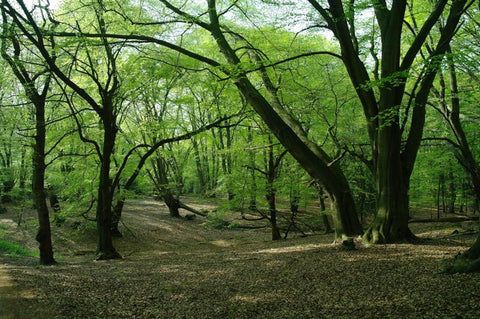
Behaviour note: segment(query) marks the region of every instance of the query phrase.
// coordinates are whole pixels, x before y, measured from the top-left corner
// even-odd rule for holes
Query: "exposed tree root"
[[[455,260],[454,264],[445,268],[444,272],[448,274],[463,273],[467,273],[480,272],[480,257],[476,259],[471,259],[465,258],[460,255]]]
[[[372,225],[367,229],[362,238],[364,242],[367,242],[371,244],[379,244],[402,243],[414,243],[418,242],[418,238],[408,228],[402,231],[392,232],[392,231],[388,234],[386,234],[382,225]]]
[[[454,262],[452,266],[447,266],[444,270],[445,273],[453,274],[456,273],[465,273],[480,272],[480,235],[476,241],[470,249],[461,254],[456,257]]]

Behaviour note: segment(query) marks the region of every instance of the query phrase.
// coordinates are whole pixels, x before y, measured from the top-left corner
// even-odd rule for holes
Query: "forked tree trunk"
[[[432,29],[437,23],[445,10],[448,1],[442,0],[437,2],[429,15],[418,29],[410,47],[402,47],[402,38],[406,5],[406,1],[394,1],[390,3],[374,6],[375,19],[380,30],[381,44],[381,74],[375,73],[376,81],[371,81],[366,65],[360,58],[358,44],[352,20],[344,18],[349,15],[344,9],[345,3],[340,0],[328,0],[328,8],[323,7],[320,2],[308,0],[325,20],[339,42],[343,61],[353,85],[362,104],[367,123],[368,133],[371,144],[377,190],[377,215],[364,237],[373,243],[410,240],[413,236],[408,228],[408,189],[410,177],[420,145],[425,121],[425,107],[431,87],[437,71],[437,60],[443,56],[451,39],[456,32],[459,20],[464,11],[467,2],[463,0],[452,1],[449,7],[449,14],[441,30],[441,35],[428,61],[429,65],[424,69],[424,77],[419,81],[418,90],[414,92],[411,119],[405,144],[401,148],[402,140],[399,116],[409,71],[426,41]],[[376,82],[382,83],[376,87]]]
[[[180,217],[179,211],[180,203],[178,199],[172,191],[169,184],[168,172],[167,168],[167,164],[164,158],[158,155],[152,162],[153,169],[154,175],[150,174],[150,178],[152,179],[160,197],[163,199],[169,210],[170,216],[176,218]]]

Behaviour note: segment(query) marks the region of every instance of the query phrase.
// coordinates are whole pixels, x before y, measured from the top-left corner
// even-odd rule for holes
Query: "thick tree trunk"
[[[325,20],[329,27],[334,33],[340,44],[342,58],[363,107],[368,127],[368,131],[372,148],[372,156],[377,187],[377,215],[364,237],[372,243],[410,240],[413,236],[408,228],[408,189],[410,177],[420,145],[425,119],[425,107],[430,89],[437,72],[436,65],[433,63],[425,69],[425,74],[421,81],[415,96],[413,110],[407,139],[402,153],[400,147],[402,139],[399,127],[399,114],[405,89],[408,72],[433,28],[443,13],[447,4],[446,0],[439,1],[418,31],[410,47],[402,49],[402,32],[406,5],[406,1],[394,1],[388,6],[382,5],[374,6],[374,12],[380,30],[381,40],[381,76],[377,72],[373,75],[382,84],[374,89],[365,64],[360,59],[355,35],[344,11],[344,3],[339,0],[328,0],[329,8],[325,9],[318,1],[309,1]],[[449,14],[441,31],[441,35],[428,63],[443,56],[451,39],[455,33],[466,2],[465,0],[452,1]]]
[[[56,263],[54,257],[51,236],[51,231],[49,215],[49,211],[47,206],[46,195],[44,184],[45,176],[45,140],[46,136],[45,123],[45,106],[44,102],[35,102],[36,114],[36,132],[33,156],[33,191],[34,201],[38,216],[39,228],[35,239],[39,242],[40,260],[40,264],[45,265],[51,265]]]
[[[408,197],[409,179],[410,173],[405,173],[400,158],[400,132],[397,123],[392,123],[381,128],[378,134],[378,153],[376,169],[377,193],[377,211],[376,216],[364,235],[365,240],[372,243],[386,243],[408,241],[413,240],[415,237],[408,227],[409,211],[409,201]]]
[[[98,203],[96,213],[98,235],[97,258],[99,260],[122,258],[120,255],[115,249],[113,245],[112,234],[112,213],[113,195],[112,182],[110,176],[111,157],[113,154],[113,149],[115,144],[116,128],[113,113],[113,108],[110,104],[106,104],[104,110],[105,112],[102,120],[104,127],[103,149],[98,192]]]
[[[167,165],[165,159],[158,155],[156,159],[152,162],[154,169],[154,176],[151,177],[155,178],[154,183],[161,198],[163,199],[169,210],[170,216],[175,218],[179,218],[180,216],[179,212],[180,204],[174,193],[172,191],[169,184]]]
[[[454,264],[448,267],[446,267],[445,272],[450,273],[465,273],[480,272],[480,234],[479,234],[476,241],[469,250],[460,255],[456,257]]]
[[[175,218],[179,218],[180,216],[179,212],[180,204],[179,200],[170,192],[172,191],[166,191],[163,196],[165,203],[168,207],[170,216]]]

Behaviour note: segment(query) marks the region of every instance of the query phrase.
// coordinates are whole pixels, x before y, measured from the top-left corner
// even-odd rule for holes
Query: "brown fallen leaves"
[[[94,240],[84,241],[92,234],[84,234],[84,238],[74,244],[66,239],[67,235],[56,228],[55,247],[63,255],[57,267],[35,267],[35,260],[3,257],[3,264],[19,289],[36,291],[35,297],[21,302],[32,309],[49,309],[52,318],[380,318],[480,318],[480,274],[454,275],[438,274],[447,258],[451,258],[465,249],[471,238],[450,240],[448,236],[449,230],[442,231],[435,227],[436,238],[417,245],[383,245],[363,247],[353,251],[339,251],[331,245],[332,235],[319,235],[276,242],[269,241],[269,232],[264,230],[220,230],[206,229],[198,219],[194,221],[175,220],[168,217],[168,212],[149,202],[137,202],[126,209],[125,222],[131,230],[116,242],[117,249],[128,256],[122,260],[93,262]],[[423,237],[431,236],[427,226],[416,230]],[[19,318],[33,318],[26,315]]]

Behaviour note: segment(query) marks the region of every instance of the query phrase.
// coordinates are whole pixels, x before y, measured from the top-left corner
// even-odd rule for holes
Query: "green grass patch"
[[[17,257],[33,257],[37,255],[33,252],[17,244],[6,241],[0,240],[0,253],[2,253]]]

